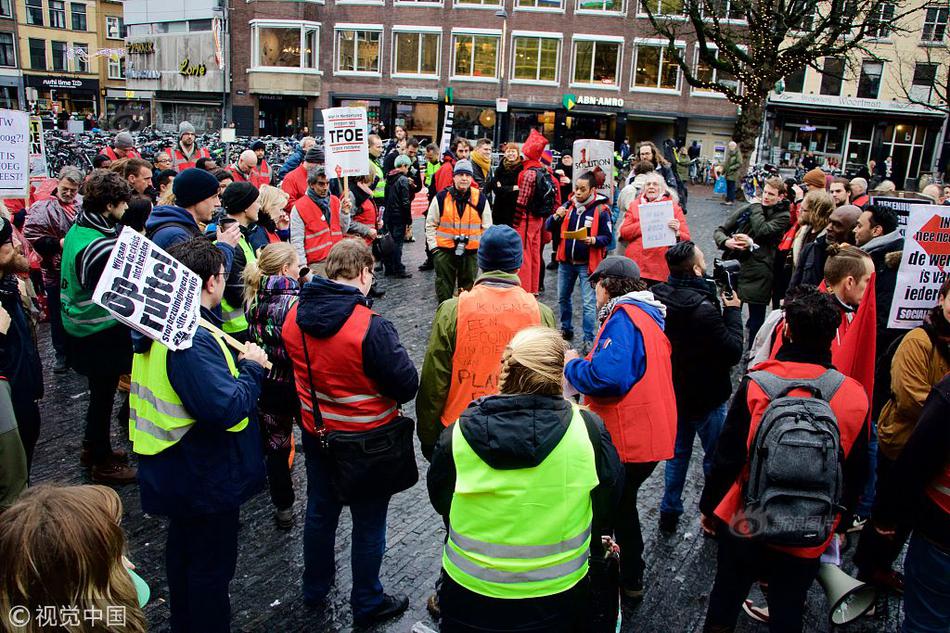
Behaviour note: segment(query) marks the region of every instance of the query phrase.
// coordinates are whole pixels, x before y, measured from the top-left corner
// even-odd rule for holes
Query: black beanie
[[[259,195],[258,189],[250,182],[234,182],[227,187],[221,196],[221,202],[226,212],[230,215],[234,215],[242,213],[258,199]]]
[[[217,194],[219,185],[217,178],[209,172],[199,168],[190,168],[183,171],[175,177],[172,185],[176,205],[184,208],[192,206]]]

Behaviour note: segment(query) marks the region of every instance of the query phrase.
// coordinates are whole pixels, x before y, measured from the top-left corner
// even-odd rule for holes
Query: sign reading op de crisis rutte
[[[919,326],[927,314],[939,301],[939,288],[950,275],[950,207],[939,205],[913,205],[907,220],[903,251],[888,322],[888,328],[909,329]]]
[[[24,195],[28,189],[30,145],[30,130],[29,113],[23,111],[0,109],[0,197]]]
[[[339,178],[369,174],[368,137],[368,118],[366,109],[358,107],[340,107],[322,110],[324,126],[326,166],[329,175]]]
[[[173,350],[189,348],[200,321],[201,278],[149,240],[127,226],[120,234],[109,261],[95,289],[92,299],[126,325]]]

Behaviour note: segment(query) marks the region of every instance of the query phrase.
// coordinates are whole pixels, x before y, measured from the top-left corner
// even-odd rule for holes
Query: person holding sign
[[[679,204],[673,200],[663,176],[656,171],[645,176],[642,193],[631,202],[626,212],[620,231],[621,238],[628,243],[625,255],[640,265],[642,279],[649,285],[666,281],[670,273],[665,255],[669,247],[679,241],[689,241],[691,238],[686,219]],[[645,211],[642,215],[641,208]]]
[[[228,588],[237,560],[240,506],[263,488],[265,469],[256,413],[267,361],[266,352],[251,342],[239,356],[229,349],[221,333],[201,324],[188,348],[174,351],[148,338],[139,340],[133,362],[130,401],[130,437],[139,460],[142,511],[169,517],[166,559],[172,631],[229,631],[230,607]],[[167,253],[201,278],[201,317],[206,323],[221,324],[213,311],[220,303],[227,284],[223,253],[203,237],[173,246]]]
[[[119,378],[131,370],[132,348],[130,331],[103,308],[92,301],[92,294],[108,262],[118,236],[117,223],[121,221],[132,195],[130,186],[116,172],[97,170],[82,184],[83,207],[64,239],[61,270],[62,306],[61,313],[66,336],[66,360],[74,370],[87,377],[90,396],[86,416],[86,428],[80,460],[83,466],[91,467],[92,480],[99,483],[120,484],[134,483],[137,471],[128,465],[126,451],[112,449],[110,429],[114,400]]]
[[[330,193],[328,175],[323,167],[317,167],[308,172],[308,188],[305,194],[295,202],[290,214],[290,239],[297,251],[300,263],[309,266],[314,273],[320,276],[325,276],[325,262],[332,246],[339,242],[348,228],[350,200],[348,195],[341,201],[338,197]]]
[[[597,193],[594,173],[589,172],[578,177],[574,187],[574,197],[547,219],[545,228],[552,233],[558,232],[561,237],[557,253],[559,265],[558,278],[558,299],[560,310],[561,332],[566,341],[573,341],[573,309],[572,296],[575,284],[580,279],[583,308],[583,330],[585,352],[593,346],[597,306],[593,287],[588,282],[589,276],[603,259],[612,236],[610,202]]]

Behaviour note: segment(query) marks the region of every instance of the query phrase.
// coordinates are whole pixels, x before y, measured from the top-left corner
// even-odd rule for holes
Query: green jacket
[[[758,203],[753,203],[737,209],[726,222],[715,230],[714,237],[717,247],[724,251],[724,259],[737,259],[741,264],[738,281],[738,293],[741,300],[750,303],[767,304],[771,301],[775,258],[778,244],[790,225],[789,203],[783,200],[771,207],[764,207]],[[724,242],[736,233],[744,233],[749,235],[758,246],[757,250],[750,252],[746,250],[734,251],[727,248]]]
[[[420,387],[415,403],[415,407],[418,423],[417,430],[424,455],[429,458],[443,428],[440,417],[448,394],[451,377],[453,356],[455,351],[458,298],[453,296],[440,304],[435,315],[420,378]],[[480,273],[474,284],[482,283],[494,279],[517,283],[519,279],[517,274],[494,271]],[[541,324],[556,329],[556,320],[550,307],[540,302]]]
[[[737,148],[735,152],[729,152],[728,149],[724,158],[724,175],[727,180],[736,181],[742,162],[741,150]]]
[[[675,151],[674,154],[676,172],[681,181],[687,182],[688,178],[688,172],[690,161],[689,157],[680,153],[679,151]]]

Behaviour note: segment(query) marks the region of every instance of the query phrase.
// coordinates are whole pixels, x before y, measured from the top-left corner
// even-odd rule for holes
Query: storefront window
[[[612,85],[618,85],[619,63],[621,52],[621,44],[617,42],[610,42],[586,40],[574,41],[574,62],[573,83]]]
[[[301,68],[314,69],[318,68],[319,34],[319,25],[311,22],[302,22],[291,26],[252,22],[252,60],[256,61],[254,68]]]
[[[842,83],[845,67],[844,58],[826,57],[824,61],[820,90],[820,94],[831,96],[839,96],[841,92]]]
[[[381,122],[380,113],[380,101],[376,100],[365,100],[343,99],[338,101],[338,107],[360,107],[367,110],[368,123],[371,128],[377,128]]]
[[[67,65],[66,44],[63,42],[51,41],[52,65],[52,70],[57,71],[67,71]]]
[[[863,61],[857,91],[857,97],[869,98],[874,99],[878,98],[883,68],[883,63],[875,61]]]
[[[430,142],[436,139],[438,123],[438,103],[396,103],[396,115],[394,123],[404,128],[409,136],[414,137],[422,143]]]
[[[107,99],[106,105],[107,125],[110,129],[127,129],[133,131],[141,129],[151,124],[150,106],[148,101],[136,100],[119,100]]]
[[[27,18],[27,23],[35,25],[43,25],[44,23],[42,0],[26,0]]]
[[[677,90],[679,86],[679,67],[672,59],[665,47],[658,45],[645,45],[641,44],[636,47],[634,62],[633,85],[635,87]]]
[[[413,32],[394,32],[394,74],[421,75],[437,76],[441,51],[441,33]]]
[[[854,121],[850,127],[848,145],[845,156],[845,174],[854,174],[864,165],[866,165],[870,157],[870,150],[873,133],[873,124],[869,122]]]
[[[548,139],[549,143],[553,143],[555,134],[555,111],[513,111],[510,138],[501,140],[512,140],[520,143],[526,139],[532,129],[537,130],[541,133]]]
[[[379,73],[379,51],[381,35],[381,31],[357,30],[337,30],[337,72]]]
[[[66,21],[65,4],[63,0],[49,0],[49,12],[50,26],[54,28],[66,29]]]
[[[783,152],[783,164],[796,165],[806,152],[812,152],[820,164],[824,164],[828,159],[833,159],[840,164],[842,160],[845,123],[830,119],[801,119],[797,117],[785,121],[782,126],[779,144]]]
[[[577,0],[576,9],[578,11],[606,12],[613,13],[621,13],[624,9],[624,0]]]
[[[513,38],[514,60],[513,79],[556,82],[560,43],[560,39],[536,37],[517,36]]]
[[[6,32],[0,32],[0,66],[5,67],[16,67],[16,58],[13,34]]]
[[[0,86],[0,107],[8,109],[17,109],[18,107],[17,88],[8,86]]]
[[[454,61],[453,76],[460,77],[493,78],[497,77],[497,55],[500,36],[491,35],[454,34],[453,38],[454,44]]]
[[[173,130],[177,131],[180,121],[186,120],[193,124],[199,134],[214,131],[220,129],[221,123],[221,105],[196,104],[173,102],[159,102],[157,106],[158,110],[157,116],[161,128],[169,131]]]
[[[883,147],[882,157],[892,156],[891,172],[887,177],[895,183],[899,189],[916,189],[916,180],[920,173],[924,146],[931,143],[928,139],[928,129],[926,125],[903,124],[892,125],[885,127],[882,137]]]
[[[478,106],[470,106],[456,105],[453,124],[453,134],[462,138],[475,139],[483,137],[492,137],[496,114],[494,108],[486,108]]]

